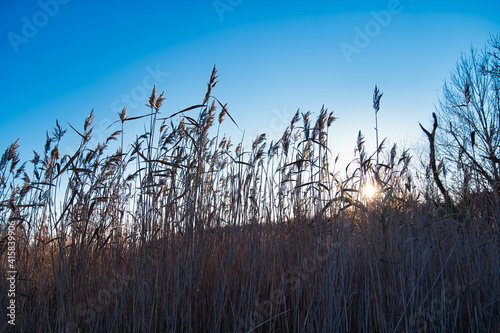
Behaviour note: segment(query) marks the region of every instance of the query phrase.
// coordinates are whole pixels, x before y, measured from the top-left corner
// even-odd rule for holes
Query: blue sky
[[[228,104],[230,112],[250,140],[264,130],[271,138],[279,137],[296,110],[318,112],[323,104],[339,118],[331,129],[330,147],[346,161],[351,159],[357,133],[362,130],[372,148],[374,141],[373,89],[376,83],[384,94],[379,115],[380,136],[404,146],[416,146],[421,138],[418,122],[428,124],[444,81],[460,57],[461,52],[468,52],[471,45],[481,48],[486,44],[490,33],[500,34],[500,1],[431,1],[407,0],[339,2],[331,1],[268,1],[254,0],[107,2],[68,0],[15,1],[0,0],[0,92],[0,146],[2,150],[19,137],[23,158],[31,158],[31,150],[42,151],[46,131],[53,128],[56,119],[68,130],[61,151],[69,154],[78,137],[69,128],[68,123],[79,129],[91,109],[95,110],[95,131],[97,139],[102,140],[114,129],[105,129],[117,119],[116,112],[126,105],[131,116],[146,113],[146,99],[154,84],[167,95],[161,114],[166,115],[202,101],[213,64],[219,69],[219,82],[213,94]],[[238,142],[243,134],[228,122],[224,130]],[[143,128],[140,122],[125,128],[129,135],[142,134]]]

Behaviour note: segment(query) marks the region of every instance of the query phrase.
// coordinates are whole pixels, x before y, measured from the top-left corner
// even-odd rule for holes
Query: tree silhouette
[[[436,136],[436,147],[446,163],[451,175],[455,189],[455,194],[465,196],[472,191],[477,192],[487,190],[500,191],[500,70],[500,40],[498,36],[490,36],[489,42],[484,49],[480,51],[472,47],[469,55],[463,54],[455,69],[451,73],[449,80],[445,82],[437,110],[438,117],[441,125]]]

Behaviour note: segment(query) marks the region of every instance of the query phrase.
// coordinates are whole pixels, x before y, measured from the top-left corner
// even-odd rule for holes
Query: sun
[[[369,184],[367,184],[364,186],[363,193],[366,199],[367,198],[371,198],[375,195],[376,191],[376,189],[373,185]]]

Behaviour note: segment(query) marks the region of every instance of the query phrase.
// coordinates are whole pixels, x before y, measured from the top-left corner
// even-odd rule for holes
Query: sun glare
[[[363,192],[365,197],[367,198],[371,198],[375,195],[376,191],[376,189],[373,185],[369,184],[367,184],[364,188]]]

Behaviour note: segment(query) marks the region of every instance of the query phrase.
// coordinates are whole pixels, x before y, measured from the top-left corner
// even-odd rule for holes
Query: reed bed
[[[7,225],[15,225],[16,252],[16,324],[13,328],[5,315],[0,318],[1,331],[46,332],[342,332],[352,331],[375,332],[473,331],[498,332],[500,328],[499,197],[493,194],[464,201],[451,214],[434,193],[430,181],[412,169],[410,151],[399,152],[396,146],[386,150],[383,141],[372,156],[367,152],[361,132],[356,143],[356,158],[346,170],[338,173],[328,144],[328,132],[336,117],[323,107],[315,120],[310,112],[296,113],[280,140],[268,143],[264,134],[257,137],[249,149],[221,134],[223,125],[239,126],[225,105],[211,94],[218,78],[214,67],[203,102],[165,117],[160,112],[165,95],[154,90],[148,101],[149,113],[139,116],[128,116],[125,107],[117,120],[122,128],[97,146],[91,147],[93,112],[86,118],[83,129],[71,129],[82,141],[74,153],[60,157],[59,146],[65,132],[57,123],[41,154],[34,153],[32,161],[20,164],[17,141],[9,147],[0,161],[1,271],[7,272]],[[129,145],[124,145],[124,129],[141,120],[149,122],[149,129]],[[1,278],[0,304],[4,310],[8,303],[6,278]],[[378,193],[370,199],[361,191],[368,181],[377,185]]]

